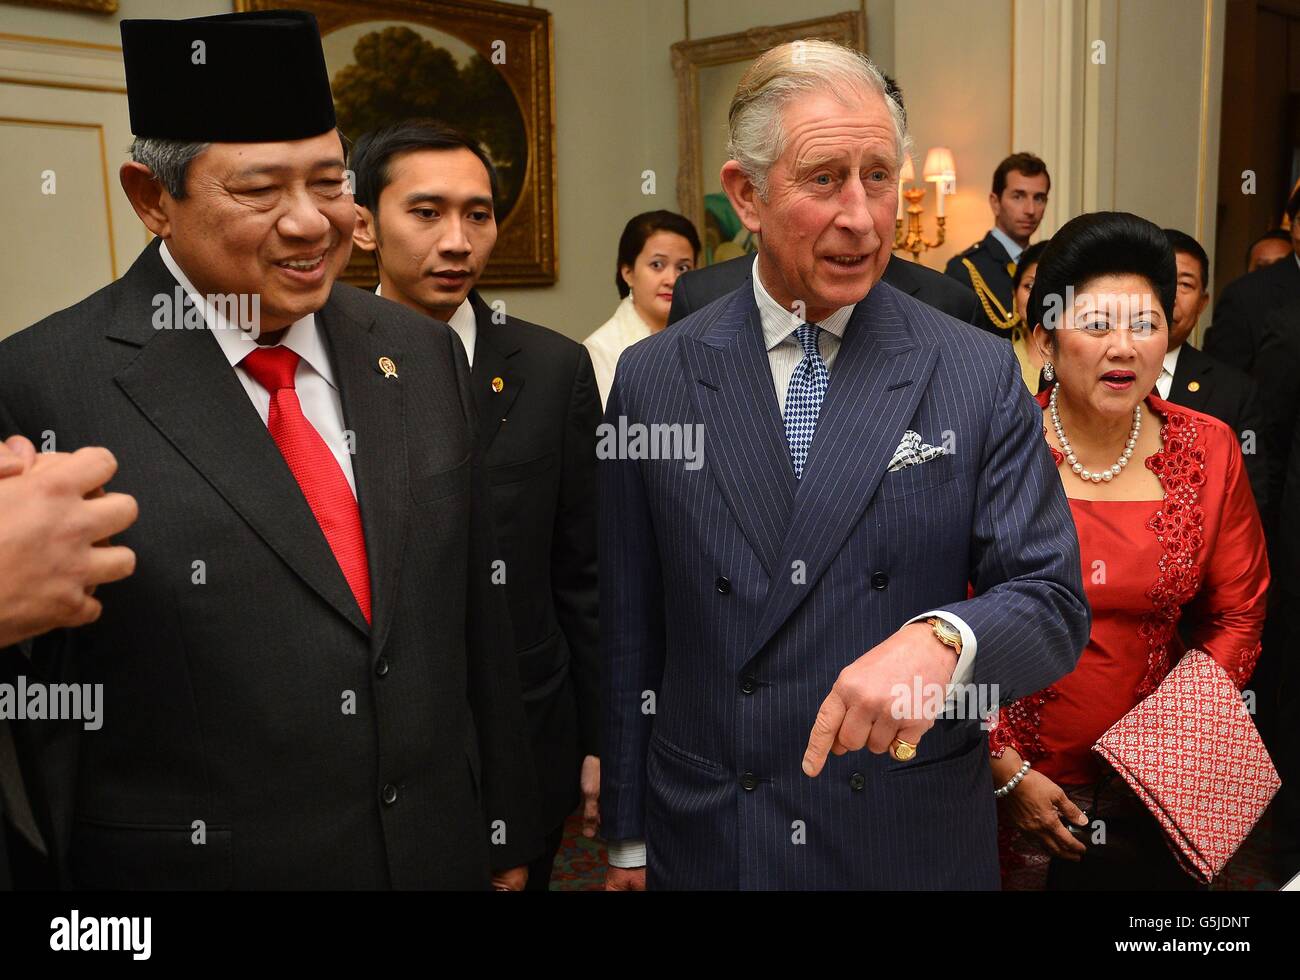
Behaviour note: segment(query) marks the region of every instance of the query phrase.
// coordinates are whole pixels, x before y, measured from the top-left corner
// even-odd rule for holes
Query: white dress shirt
[[[789,381],[803,354],[794,333],[803,322],[774,300],[761,283],[756,257],[752,276],[754,295],[758,309],[778,404],[783,415]],[[973,677],[977,640],[972,630],[964,620],[948,611],[932,610],[917,615],[902,625],[920,622],[934,616],[942,618],[956,627],[962,638],[962,648],[950,682],[950,692],[953,685],[969,683]],[[855,306],[849,305],[838,309],[819,322],[821,329],[818,335],[819,349],[829,371],[833,369],[833,364]],[[608,841],[608,862],[611,866],[627,868],[640,867],[646,863],[644,840]]]
[[[472,368],[475,350],[477,328],[475,315],[472,305],[467,297],[453,314],[448,323],[461,340],[467,354],[468,364]],[[377,286],[374,292],[376,296],[381,296],[381,286]]]
[[[1169,400],[1174,376],[1176,372],[1176,367],[1181,346],[1167,352],[1164,358],[1161,372],[1156,383],[1157,393],[1162,400]]]
[[[300,358],[295,375],[295,389],[304,415],[334,455],[355,497],[356,488],[340,398],[330,361],[313,314],[309,314],[289,326],[281,334],[278,344],[294,351]],[[241,365],[242,360],[259,346],[247,332],[228,322],[221,310],[208,304],[178,265],[163,241],[159,253],[164,263],[204,316],[206,326],[214,336],[264,424],[268,421],[271,396]]]

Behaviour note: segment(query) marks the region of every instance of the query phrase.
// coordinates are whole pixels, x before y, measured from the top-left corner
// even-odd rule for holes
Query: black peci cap
[[[210,142],[259,142],[306,139],[336,127],[334,107],[317,21],[311,13],[287,9],[236,13],[179,20],[134,19],[120,22],[131,127],[134,136]]]

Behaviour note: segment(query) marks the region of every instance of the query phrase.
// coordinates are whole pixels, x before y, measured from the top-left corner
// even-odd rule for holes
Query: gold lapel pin
[[[500,393],[504,387],[504,380],[498,376],[492,379],[491,386],[494,393]]]
[[[385,378],[397,378],[398,376],[395,364],[391,358],[384,356],[379,359],[378,364],[379,368],[384,374]]]
[[[1190,392],[1196,392],[1200,390],[1200,384],[1197,380],[1189,382],[1187,387]]]

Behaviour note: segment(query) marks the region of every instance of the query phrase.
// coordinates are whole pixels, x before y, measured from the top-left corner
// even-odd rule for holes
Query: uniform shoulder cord
[[[1021,335],[1027,333],[1022,329],[1016,329],[1020,326],[1018,313],[1006,310],[969,258],[961,258],[962,263],[969,273],[973,287],[986,315],[1000,330],[1011,330],[1013,343]]]

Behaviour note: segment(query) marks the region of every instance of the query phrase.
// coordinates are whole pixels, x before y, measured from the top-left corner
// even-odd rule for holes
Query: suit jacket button
[[[380,656],[376,663],[375,670],[376,676],[383,677],[388,674],[390,667],[389,663],[386,657]]]
[[[724,595],[729,594],[731,590],[731,584],[728,578],[720,576],[716,579],[715,586],[718,593]]]
[[[745,675],[742,679],[740,689],[744,694],[749,695],[753,693],[756,688],[756,683],[755,678],[751,675]]]
[[[871,576],[871,585],[873,589],[879,590],[883,590],[887,588],[890,579],[886,573],[878,571]]]
[[[741,786],[747,791],[752,791],[757,788],[759,780],[752,772],[746,771],[741,778]]]
[[[392,784],[387,784],[383,787],[382,794],[382,800],[385,805],[392,806],[397,801],[397,788]]]
[[[850,788],[854,791],[861,791],[865,786],[866,780],[863,774],[859,772],[854,772],[850,777],[849,782]]]

